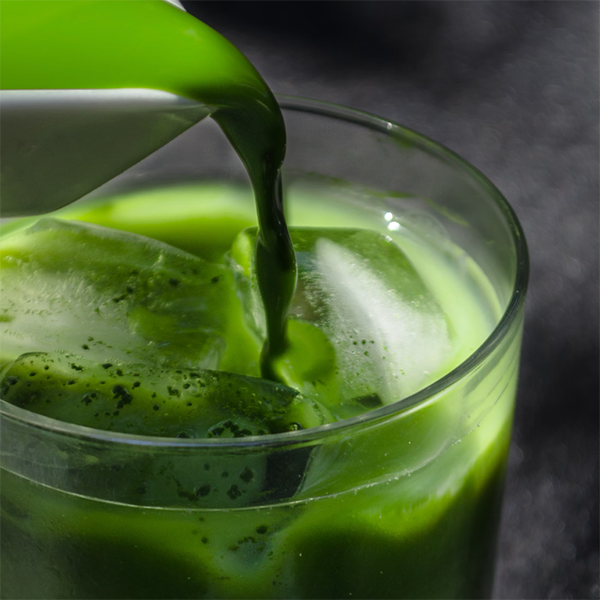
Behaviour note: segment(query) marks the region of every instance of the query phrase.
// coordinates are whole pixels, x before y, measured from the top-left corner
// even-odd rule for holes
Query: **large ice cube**
[[[25,352],[67,351],[100,362],[123,361],[194,368],[222,368],[236,371],[236,362],[243,359],[246,373],[258,373],[257,347],[242,327],[241,309],[233,288],[231,273],[225,266],[210,263],[160,242],[137,235],[88,224],[45,218],[29,228],[6,236],[0,243],[1,290],[0,307],[1,361],[10,360]]]
[[[338,416],[343,417],[398,400],[428,384],[444,367],[450,353],[450,333],[446,316],[400,248],[389,238],[367,230],[298,228],[291,231],[299,268],[299,284],[292,306],[289,327],[290,349],[279,365],[283,381],[336,407]],[[239,288],[246,304],[253,308],[246,315],[256,335],[265,335],[256,290],[252,284],[254,267],[251,251],[256,233],[253,228],[241,233],[232,250]]]

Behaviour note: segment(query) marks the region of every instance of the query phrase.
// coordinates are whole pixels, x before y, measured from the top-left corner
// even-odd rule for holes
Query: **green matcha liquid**
[[[235,47],[213,30],[189,15],[164,2],[129,0],[114,2],[69,0],[36,2],[2,2],[2,90],[103,89],[134,88],[163,90],[197,101],[211,108],[211,116],[221,127],[246,167],[254,189],[259,225],[256,247],[257,279],[267,318],[267,339],[263,354],[263,374],[270,379],[277,378],[270,362],[285,350],[285,325],[287,312],[296,282],[295,258],[284,216],[280,172],[285,153],[285,129],[277,102],[257,71]]]

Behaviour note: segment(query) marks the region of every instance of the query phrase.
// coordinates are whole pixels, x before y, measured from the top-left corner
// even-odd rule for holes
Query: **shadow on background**
[[[219,31],[232,28],[250,31],[277,52],[277,42],[309,44],[320,53],[320,69],[334,76],[339,72],[371,70],[374,66],[393,66],[399,76],[410,78],[438,93],[451,93],[458,85],[501,64],[506,51],[518,48],[532,20],[538,18],[539,10],[549,14],[557,10],[553,2],[445,2],[425,0],[403,1],[324,1],[320,2],[298,1],[195,1],[183,2],[187,10]]]

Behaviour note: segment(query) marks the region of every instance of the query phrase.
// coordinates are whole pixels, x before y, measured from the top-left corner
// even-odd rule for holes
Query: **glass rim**
[[[269,448],[318,442],[338,433],[353,430],[385,421],[410,409],[423,405],[465,377],[483,363],[505,337],[523,305],[527,290],[529,274],[529,261],[527,245],[522,227],[513,209],[503,195],[489,179],[467,161],[443,145],[409,128],[370,113],[328,102],[287,95],[276,95],[280,108],[300,112],[310,113],[356,124],[387,135],[408,139],[412,144],[469,175],[495,203],[509,227],[513,244],[516,251],[516,272],[510,297],[505,310],[492,331],[479,347],[453,369],[429,385],[406,397],[390,404],[347,419],[303,430],[239,438],[174,438],[128,434],[97,429],[65,422],[31,412],[13,405],[0,398],[0,418],[7,417],[36,429],[42,429],[54,434],[91,442],[103,442],[128,446],[183,449],[206,448],[228,450],[254,448]]]

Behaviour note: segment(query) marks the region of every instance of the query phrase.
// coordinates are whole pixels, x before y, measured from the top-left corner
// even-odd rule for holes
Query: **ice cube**
[[[291,309],[289,326],[290,350],[280,363],[280,371],[285,382],[336,407],[338,417],[342,418],[401,399],[423,387],[442,369],[451,352],[451,335],[446,316],[398,245],[388,238],[368,230],[299,228],[290,230],[297,256],[299,278],[297,291]],[[238,285],[245,302],[253,307],[249,323],[257,335],[264,335],[263,321],[258,314],[257,290],[253,287],[253,264],[249,249],[256,234],[252,228],[241,233],[232,250],[232,256],[236,263]]]
[[[73,424],[130,434],[185,438],[211,438],[242,437],[297,430],[320,425],[328,419],[327,411],[292,388],[261,379],[220,371],[197,369],[153,367],[145,364],[119,363],[97,363],[72,354],[60,353],[27,353],[5,366],[0,376],[0,395],[7,402],[36,413]]]
[[[213,264],[160,242],[134,234],[112,230],[96,225],[45,218],[29,228],[6,236],[0,243],[0,266],[2,271],[0,309],[1,361],[10,360],[25,352],[44,352],[63,351],[82,355],[101,363],[118,361],[195,368],[225,368],[236,371],[237,356],[245,357],[247,373],[258,372],[258,348],[245,332],[229,269],[223,265]]]

